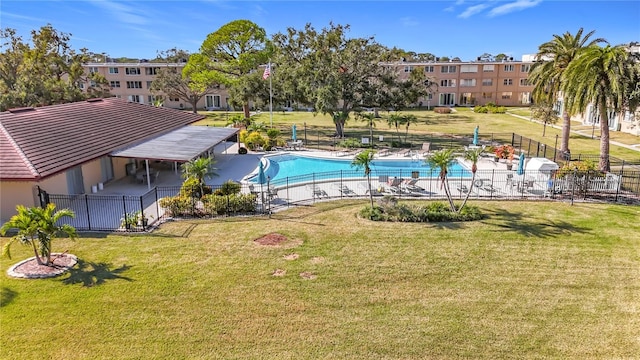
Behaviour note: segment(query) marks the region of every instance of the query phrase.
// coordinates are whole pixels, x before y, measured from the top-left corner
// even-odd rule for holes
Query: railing
[[[265,214],[293,206],[335,199],[359,198],[365,199],[372,195],[378,197],[390,195],[405,199],[441,200],[446,198],[445,191],[436,171],[431,170],[426,173],[404,170],[371,172],[371,193],[369,189],[369,183],[362,170],[310,174],[282,179],[263,184],[241,184],[241,194],[255,193],[255,211],[251,214]],[[462,200],[470,191],[470,199],[492,199],[509,200],[530,199],[581,200],[592,199],[621,203],[636,203],[640,201],[640,171],[623,171],[605,174],[595,171],[570,173],[556,179],[546,172],[526,172],[520,176],[509,170],[478,170],[472,185],[470,173],[466,170],[448,172],[448,184],[454,200]],[[75,211],[76,217],[64,221],[82,231],[145,231],[156,223],[170,216],[160,205],[160,199],[175,196],[181,188],[176,187],[155,187],[142,196],[85,194],[81,195],[67,195],[49,194],[41,190],[39,196],[43,205],[52,201],[59,208],[67,208]],[[180,216],[213,217],[218,215],[207,213],[199,198],[189,199],[190,210]],[[125,219],[130,214],[139,214],[141,221],[127,226]],[[226,216],[235,214],[232,204],[227,202]],[[215,185],[213,192],[220,187]]]

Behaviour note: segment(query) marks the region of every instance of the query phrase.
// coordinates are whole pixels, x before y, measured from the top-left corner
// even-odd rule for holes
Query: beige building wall
[[[0,220],[3,223],[9,220],[11,216],[16,215],[16,205],[23,205],[27,207],[32,207],[38,205],[36,192],[34,189],[36,185],[34,182],[20,182],[2,181],[0,184]]]

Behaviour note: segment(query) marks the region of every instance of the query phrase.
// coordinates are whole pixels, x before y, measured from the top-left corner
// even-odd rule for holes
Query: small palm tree
[[[473,188],[477,171],[477,164],[484,150],[485,149],[482,147],[471,149],[466,150],[464,155],[465,159],[472,162],[471,172],[472,170],[472,177],[471,184],[469,190],[466,194],[465,198],[463,202],[458,210],[458,212],[462,211],[467,202]]]
[[[416,124],[417,122],[417,117],[412,114],[402,115],[402,122],[405,126],[405,143],[407,143],[409,126],[412,124]]]
[[[452,213],[456,211],[456,208],[452,198],[447,176],[449,168],[454,164],[455,158],[453,149],[444,149],[435,152],[430,156],[425,159],[425,160],[432,168],[436,168],[440,169],[439,178],[441,182],[441,187],[444,188]]]
[[[633,88],[634,66],[628,52],[624,46],[613,46],[607,45],[606,47],[594,46],[583,49],[569,65],[564,74],[562,89],[567,99],[567,108],[572,112],[579,112],[584,113],[590,104],[594,104],[599,111],[601,136],[600,141],[600,154],[599,171],[610,171],[609,152],[609,125],[608,110],[612,110],[619,114],[628,105],[627,101]],[[632,113],[636,109],[630,109]]]
[[[200,157],[187,162],[182,165],[182,178],[188,179],[192,178],[197,180],[200,188],[200,194],[203,195],[204,193],[204,179],[213,176],[217,176],[219,175],[213,171],[218,169],[212,167],[213,164],[215,164],[215,160],[210,157]]]
[[[373,208],[373,195],[371,185],[371,175],[370,177],[371,169],[371,164],[375,155],[375,151],[371,149],[368,149],[361,152],[355,156],[353,160],[351,165],[357,168],[364,168],[364,172],[367,179],[368,186],[368,190],[370,197],[371,208]]]
[[[373,147],[373,135],[372,128],[376,126],[376,122],[380,119],[374,114],[376,113],[365,113],[363,114],[361,113],[357,115],[360,119],[366,122],[369,128],[370,132],[370,147]]]
[[[63,209],[56,211],[56,204],[50,203],[44,208],[35,207],[31,208],[27,208],[21,205],[16,207],[17,213],[7,222],[0,229],[0,234],[4,236],[9,229],[17,229],[17,234],[10,239],[8,243],[4,245],[3,254],[10,258],[10,246],[16,241],[26,245],[31,245],[33,249],[38,264],[47,266],[51,264],[51,249],[52,241],[60,235],[66,235],[73,239],[77,237],[75,228],[68,224],[56,225],[63,217],[75,217],[75,213],[68,209]]]
[[[391,127],[395,127],[398,139],[399,144],[401,141],[399,130],[400,125],[401,125],[403,120],[401,115],[397,114],[392,114],[387,118],[387,122],[390,128]]]

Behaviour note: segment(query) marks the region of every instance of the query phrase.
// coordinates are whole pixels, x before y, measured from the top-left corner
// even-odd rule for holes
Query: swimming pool
[[[289,153],[273,155],[263,157],[265,176],[269,177],[271,182],[275,184],[286,182],[298,182],[337,178],[355,178],[364,176],[364,169],[351,166],[352,159],[342,159],[301,155]],[[409,177],[419,176],[423,178],[438,177],[439,169],[431,169],[423,159],[375,159],[371,164],[372,177],[384,176]],[[471,177],[471,172],[456,161],[451,168],[449,174],[459,177]],[[257,174],[247,180],[258,183]]]

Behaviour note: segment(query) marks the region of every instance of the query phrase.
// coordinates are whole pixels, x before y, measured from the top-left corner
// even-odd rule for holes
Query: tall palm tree
[[[368,186],[368,190],[370,197],[371,208],[373,208],[373,195],[371,185],[371,175],[370,177],[371,169],[371,164],[374,158],[375,151],[371,149],[368,149],[361,152],[355,156],[353,160],[351,165],[358,168],[364,168],[364,172],[367,179]]]
[[[430,156],[425,159],[425,160],[432,168],[436,168],[440,169],[439,178],[441,182],[441,187],[444,188],[452,212],[456,212],[456,208],[452,198],[447,176],[449,168],[454,164],[455,158],[453,149],[444,149],[442,150],[436,151]]]
[[[589,39],[596,31],[592,31],[583,36],[583,28],[580,28],[575,36],[567,32],[562,35],[553,35],[554,39],[540,45],[536,57],[536,63],[533,64],[529,75],[529,79],[534,86],[533,93],[533,98],[536,103],[546,101],[554,103],[561,94],[562,80],[563,74],[567,68],[582,48],[605,42],[605,40],[600,38],[589,41]],[[570,154],[569,144],[570,130],[571,125],[570,120],[572,114],[564,106],[561,147],[561,151],[565,154]]]
[[[392,114],[387,118],[387,122],[390,128],[391,127],[395,127],[397,136],[398,138],[398,143],[401,143],[400,133],[399,132],[399,128],[402,123],[402,116],[398,114]]]
[[[477,148],[469,149],[465,151],[464,155],[465,159],[472,162],[472,168],[471,166],[472,175],[471,184],[469,190],[466,194],[465,198],[463,202],[458,210],[459,212],[463,209],[467,202],[473,188],[477,171],[477,164],[484,150],[483,146]]]
[[[416,124],[417,122],[417,117],[413,114],[402,115],[402,122],[405,126],[405,143],[407,143],[408,133],[409,126],[412,124]]]
[[[17,214],[11,217],[9,221],[2,225],[0,229],[0,234],[4,236],[9,229],[16,229],[17,233],[6,243],[3,249],[3,255],[10,257],[10,246],[16,241],[26,245],[32,246],[37,263],[41,265],[50,265],[51,259],[51,244],[54,239],[61,234],[65,234],[71,238],[76,238],[77,236],[75,228],[68,224],[56,225],[63,217],[75,217],[75,213],[68,209],[63,209],[56,211],[56,204],[50,203],[44,208],[35,207],[31,208],[27,208],[21,205],[16,206]]]
[[[210,157],[200,157],[187,162],[182,165],[182,177],[186,179],[194,178],[197,179],[200,190],[200,194],[203,195],[204,193],[204,179],[219,175],[213,171],[218,169],[212,167],[213,164],[215,164],[215,160]]]
[[[604,47],[594,46],[584,48],[568,66],[562,80],[562,90],[567,100],[567,107],[570,112],[579,113],[584,113],[589,105],[593,104],[599,110],[601,135],[600,144],[600,153],[599,170],[604,171],[610,171],[609,152],[609,127],[608,110],[610,109],[618,113],[625,110],[628,105],[628,99],[635,84],[632,84],[636,67],[630,62],[630,55],[624,46],[613,46],[608,45]]]

